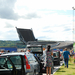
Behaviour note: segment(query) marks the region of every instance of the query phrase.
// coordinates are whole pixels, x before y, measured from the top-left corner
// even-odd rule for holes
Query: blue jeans
[[[68,61],[69,59],[68,58],[64,58],[64,62],[65,66],[67,66],[68,69]]]

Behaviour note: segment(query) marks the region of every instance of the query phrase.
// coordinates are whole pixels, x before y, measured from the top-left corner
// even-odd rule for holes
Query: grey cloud
[[[14,26],[8,23],[7,22],[5,28],[13,28]]]
[[[37,18],[41,18],[35,13],[29,13],[24,16],[20,16],[16,13],[15,13],[13,9],[14,9],[15,2],[18,0],[0,0],[0,18],[4,19],[17,20],[20,18],[28,19]]]
[[[5,9],[4,7],[4,9],[0,9],[1,10],[0,13],[0,18],[7,19],[11,19],[16,20],[20,17],[15,13],[14,12],[14,11],[9,8]]]
[[[26,15],[21,17],[27,19],[38,18],[42,18],[35,13],[29,13]]]
[[[16,20],[20,17],[16,14],[18,13],[14,13],[14,10],[13,10],[15,2],[17,1],[15,0],[0,0],[0,18],[7,19],[11,19]]]

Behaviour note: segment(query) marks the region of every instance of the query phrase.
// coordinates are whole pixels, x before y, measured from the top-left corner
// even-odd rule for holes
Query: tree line
[[[8,40],[10,41],[6,40],[8,41],[0,40],[0,47],[16,47],[21,48],[25,48],[25,45],[18,45],[18,43],[23,43],[21,41],[17,40],[18,41],[14,41]]]

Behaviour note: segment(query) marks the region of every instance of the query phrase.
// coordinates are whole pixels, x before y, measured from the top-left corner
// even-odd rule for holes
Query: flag
[[[75,54],[75,43],[73,43],[73,48]]]

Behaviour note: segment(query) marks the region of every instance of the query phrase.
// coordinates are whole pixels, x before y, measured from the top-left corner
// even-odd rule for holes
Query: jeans
[[[68,58],[64,58],[64,62],[65,66],[67,66],[68,69],[68,61],[69,59]]]

